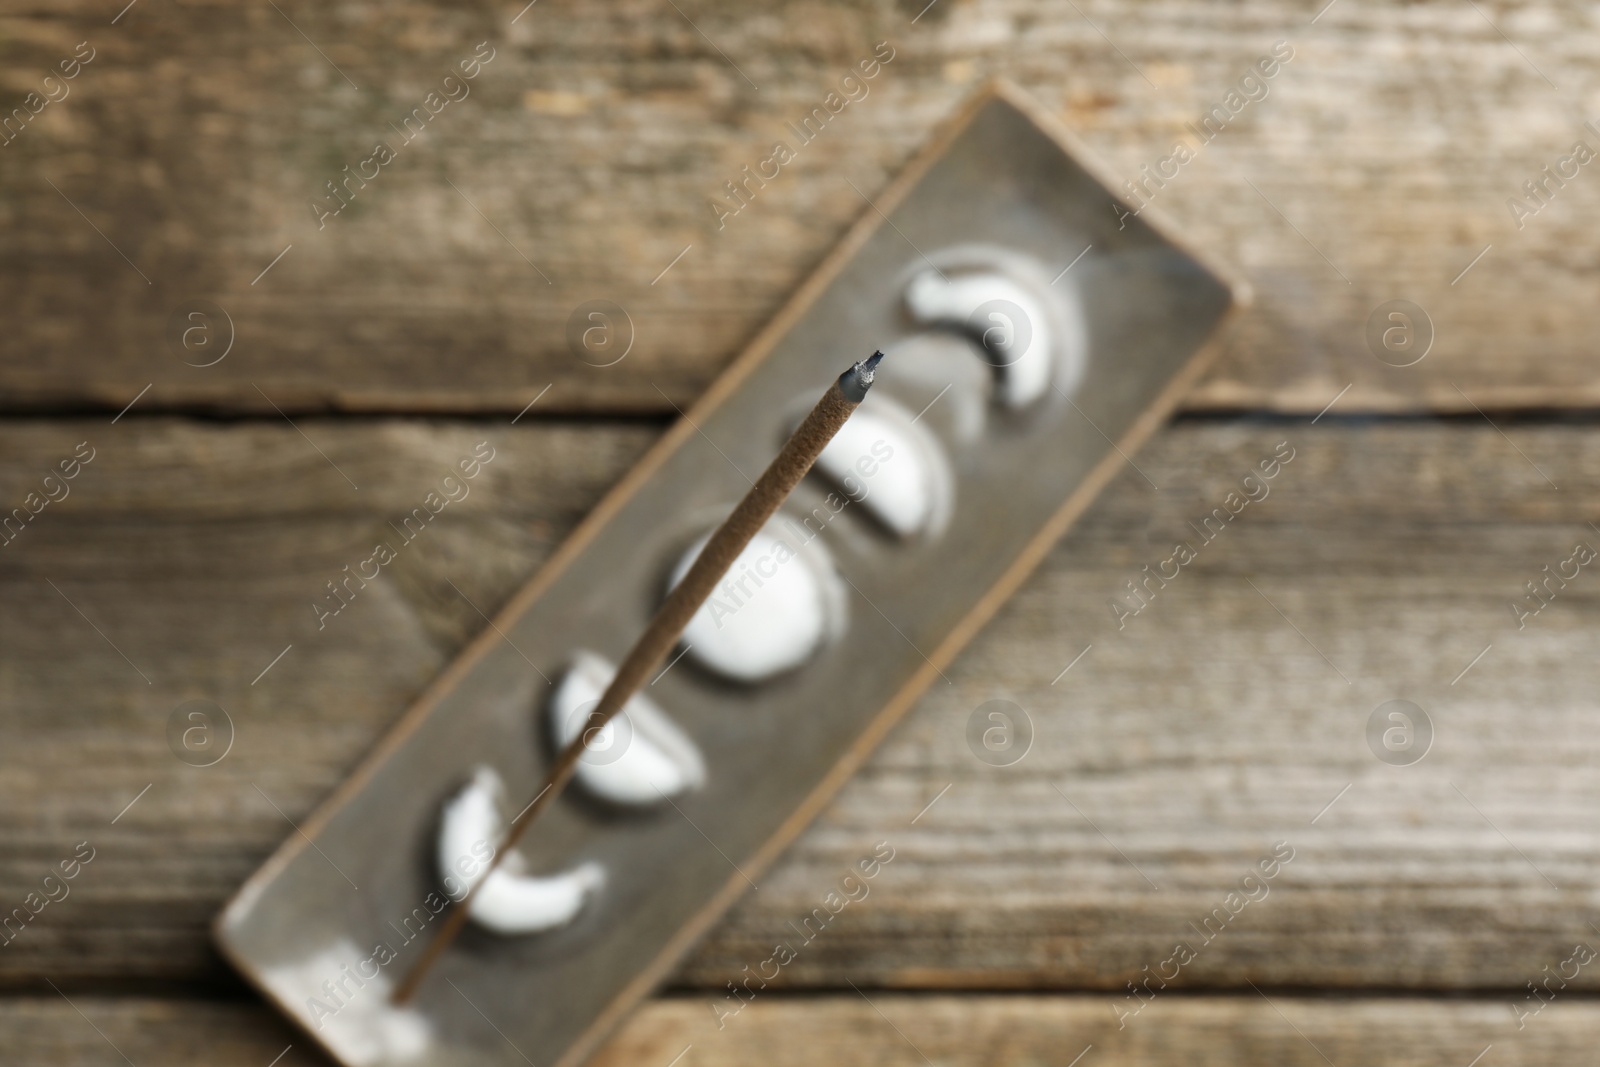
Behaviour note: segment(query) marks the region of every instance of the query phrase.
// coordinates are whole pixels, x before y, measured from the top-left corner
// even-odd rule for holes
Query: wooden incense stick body
[[[425,951],[391,997],[395,1004],[408,1003],[431,966],[459,933],[468,918],[474,895],[535,819],[555,799],[575,773],[588,739],[616,715],[676,643],[692,618],[751,541],[809,471],[820,454],[865,396],[883,353],[878,352],[851,367],[833,383],[724,522],[714,532],[682,580],[673,589],[625,658],[577,737],[560,752],[539,792],[515,819],[481,877],[453,909]]]

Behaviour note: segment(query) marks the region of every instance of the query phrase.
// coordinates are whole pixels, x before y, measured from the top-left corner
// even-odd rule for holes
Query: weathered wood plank
[[[661,4],[417,5],[379,19],[359,9],[216,4],[140,5],[120,17],[83,3],[15,5],[0,22],[0,108],[21,104],[85,40],[95,58],[2,149],[0,278],[9,326],[0,401],[10,411],[92,404],[115,412],[143,389],[146,409],[516,411],[546,388],[549,410],[665,412],[697,395],[846,229],[874,195],[984,76],[1003,73],[1038,95],[1126,179],[1140,180],[1186,138],[1197,155],[1151,194],[1188,234],[1254,279],[1260,299],[1191,405],[1317,411],[1346,386],[1343,409],[1471,411],[1471,405],[1593,406],[1599,399],[1588,342],[1600,320],[1589,275],[1597,240],[1576,223],[1600,208],[1600,186],[1583,167],[1519,226],[1507,203],[1582,140],[1600,149],[1576,104],[1594,77],[1587,50],[1593,4],[1544,0],[1512,7],[1431,0],[1396,8],[1341,4],[1280,0],[1244,6],[1220,0],[1065,5],[1032,0],[922,3],[805,3],[754,16],[739,6]],[[732,219],[709,207],[744,166],[757,164],[883,40],[895,58]],[[1380,364],[1362,338],[1369,312],[1398,297],[1424,306],[1439,338],[1429,359],[1403,370]],[[601,370],[573,358],[564,327],[578,304],[603,297],[627,308],[637,340],[624,362]],[[238,343],[215,367],[186,367],[162,340],[169,316],[204,297],[231,314]],[[1211,141],[1190,133],[1281,39],[1292,57]],[[484,40],[495,58],[409,143],[395,129]],[[334,218],[317,220],[310,205],[384,139],[396,153]]]
[[[1186,997],[1157,1002],[1120,1032],[1103,996],[908,996],[867,991],[870,1003],[857,995],[758,999],[719,1031],[699,998],[670,997],[648,1002],[591,1061],[597,1067],[668,1064],[692,1045],[682,1062],[700,1067],[762,1063],[785,1067],[823,1063],[918,1067],[969,1064],[1002,1067],[1067,1064],[1092,1044],[1082,1062],[1111,1067],[1230,1067],[1241,1064],[1325,1067],[1327,1063],[1394,1067],[1433,1064],[1466,1065],[1492,1044],[1491,1062],[1509,1067],[1588,1063],[1600,1031],[1600,1008],[1590,1001],[1556,1002],[1519,1032],[1505,1003],[1493,1000],[1315,999],[1284,996]],[[263,1067],[281,1054],[280,1067],[320,1067],[331,1062],[262,1005],[197,1001],[117,1000],[76,995],[71,1006],[56,997],[0,1000],[0,1055],[10,1067],[125,1067],[126,1063],[204,1063],[213,1067]]]
[[[1157,1000],[1122,1029],[1103,997],[904,996],[867,991],[869,995],[755,1002],[718,1031],[703,1003],[675,998],[650,1002],[593,1062],[598,1067],[668,1061],[690,1043],[700,1064],[765,1062],[787,1067],[824,1062],[897,1065],[958,1064],[1004,1065],[1068,1064],[1083,1054],[1082,1065],[1220,1067],[1249,1064],[1319,1067],[1334,1064],[1408,1065],[1423,1063],[1468,1064],[1492,1042],[1496,1064],[1523,1065],[1581,1062],[1592,1048],[1598,1013],[1592,1003],[1554,1004],[1519,1032],[1505,1003],[1492,1001],[1376,1000],[1316,1000],[1275,996],[1192,997]]]
[[[1181,987],[1308,986],[1516,989],[1593,936],[1600,790],[1592,697],[1600,669],[1587,651],[1600,608],[1587,568],[1519,632],[1509,605],[1526,582],[1588,540],[1600,438],[1579,425],[1366,422],[1184,421],[1164,432],[1114,486],[801,841],[688,961],[675,981],[715,989],[765,960],[874,842],[889,841],[897,858],[782,971],[788,985],[1118,988],[1171,955],[1278,840],[1295,849],[1294,860],[1182,970]],[[207,946],[205,924],[227,895],[341,778],[426,682],[649,443],[651,426],[322,421],[205,424],[132,419],[0,423],[0,501],[21,503],[41,472],[88,439],[96,457],[0,556],[0,901],[15,908],[81,840],[97,851],[70,888],[0,952],[0,980],[14,987],[125,977],[209,982],[226,973]],[[311,602],[482,439],[498,450],[473,487],[319,632]],[[165,740],[169,714],[192,697],[217,701],[238,730],[232,752],[210,769],[181,764]],[[1393,697],[1419,702],[1438,731],[1432,753],[1413,767],[1380,763],[1363,738],[1370,713]],[[1000,697],[1026,707],[1036,735],[1026,758],[1006,769],[979,762],[965,740],[974,709]],[[1211,544],[1189,529],[1285,440],[1294,458]],[[1199,556],[1120,630],[1107,601],[1185,538]]]

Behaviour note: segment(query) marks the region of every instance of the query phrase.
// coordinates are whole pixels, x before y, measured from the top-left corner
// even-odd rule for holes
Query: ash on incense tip
[[[841,375],[838,381],[839,388],[850,402],[860,404],[875,379],[875,371],[884,356],[883,350],[876,350],[871,356],[856,363]]]

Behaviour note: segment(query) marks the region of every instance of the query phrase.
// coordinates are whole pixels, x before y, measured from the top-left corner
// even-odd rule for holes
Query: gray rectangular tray
[[[1215,330],[1246,295],[1243,286],[1178,243],[1146,213],[1130,215],[1072,138],[1018,90],[996,83],[978,95],[880,197],[753,344],[599,505],[543,570],[436,681],[359,769],[241,889],[215,924],[220,948],[246,978],[348,1066],[575,1064],[588,1055],[815,815],[1163,419],[1201,370]],[[567,791],[521,845],[534,869],[561,869],[584,857],[607,865],[609,884],[570,927],[521,938],[497,939],[470,926],[430,976],[407,1014],[390,1015],[378,982],[353,986],[339,1018],[316,1026],[307,1009],[323,982],[386,946],[395,958],[374,964],[391,985],[416,961],[423,940],[406,941],[401,921],[440,889],[432,860],[441,804],[481,762],[498,769],[516,806],[531,796],[552,758],[542,708],[549,686],[579,647],[619,661],[658,604],[670,569],[687,546],[742,495],[751,477],[777,452],[787,425],[850,362],[920,330],[903,315],[900,292],[908,272],[953,247],[998,246],[1059,270],[1088,248],[1066,277],[1080,296],[1092,345],[1072,402],[1056,393],[1022,417],[992,418],[977,436],[948,441],[954,504],[941,534],[905,542],[845,511],[822,535],[848,586],[849,631],[796,671],[756,686],[731,685],[685,663],[673,668],[649,693],[701,747],[708,782],[659,810],[617,815]],[[963,399],[946,395],[925,424],[946,436]],[[812,476],[792,505],[802,515],[827,492]],[[893,391],[897,371],[886,361],[880,387]]]

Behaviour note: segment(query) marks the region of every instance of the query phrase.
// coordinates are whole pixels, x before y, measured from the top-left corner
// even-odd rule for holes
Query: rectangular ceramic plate
[[[384,1065],[574,1064],[590,1053],[811,819],[1168,413],[1201,368],[1210,339],[1244,291],[1144,216],[1129,216],[1073,139],[1019,91],[995,84],[977,97],[878,200],[752,346],[595,510],[534,580],[429,689],[364,764],[244,886],[216,923],[221,950],[263,993],[349,1067]],[[543,709],[555,680],[578,648],[618,661],[649,619],[682,552],[729,509],[778,449],[790,424],[849,362],[923,332],[904,313],[905,280],[957,249],[1000,248],[1054,275],[1088,249],[1051,291],[1076,294],[1088,330],[1088,357],[1080,381],[1017,414],[981,397],[988,370],[940,399],[921,422],[949,458],[950,511],[938,534],[900,541],[873,525],[864,505],[844,509],[820,535],[845,579],[846,631],[799,668],[757,685],[730,685],[685,661],[649,691],[705,756],[705,786],[642,813],[617,813],[585,801],[575,784],[535,826],[521,848],[534,870],[556,871],[588,858],[606,865],[609,883],[570,927],[521,938],[496,938],[470,927],[440,962],[406,1014],[388,1010],[381,982],[396,983],[421,952],[402,922],[440,888],[433,855],[441,805],[480,763],[498,769],[516,806],[531,796],[553,757]],[[876,390],[913,410],[938,393],[939,381],[888,361]],[[320,986],[343,979],[344,996],[334,1017],[313,1020],[309,997],[331,1004]],[[813,474],[789,506],[797,517],[819,504],[828,488]],[[357,988],[340,965],[381,976]]]

